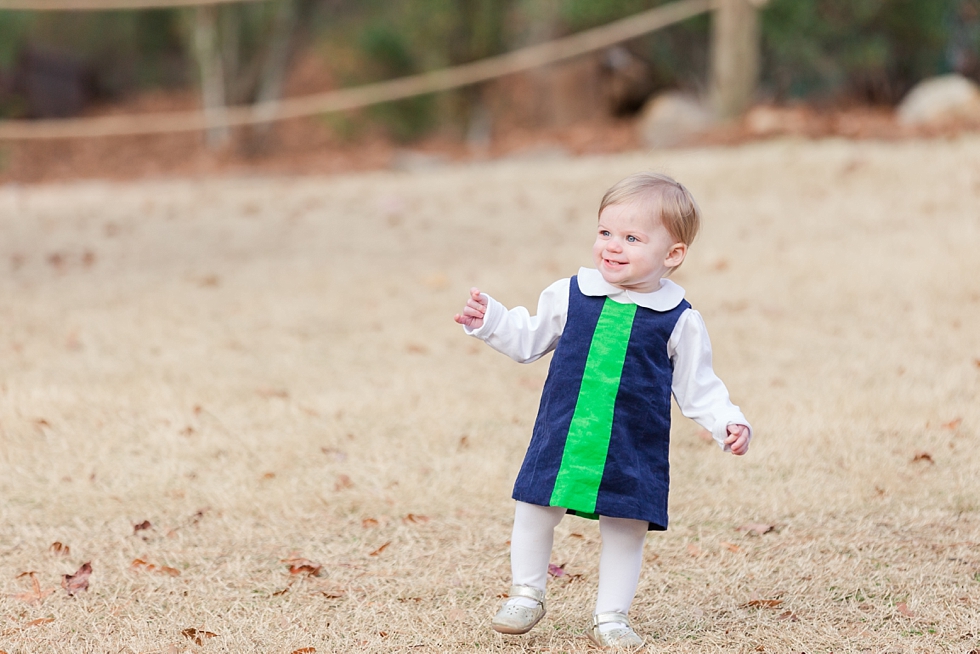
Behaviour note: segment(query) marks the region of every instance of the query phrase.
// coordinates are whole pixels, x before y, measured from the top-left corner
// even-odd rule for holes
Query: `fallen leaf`
[[[47,617],[35,619],[25,623],[24,627],[32,627],[50,623],[54,622],[54,618]]]
[[[133,524],[134,535],[141,531],[149,530],[152,529],[152,525],[149,520],[145,520],[138,524]]]
[[[46,419],[42,418],[38,418],[34,420],[35,424],[40,427],[50,427],[51,425]]]
[[[362,528],[369,528],[378,527],[380,523],[377,519],[371,518],[366,518],[362,520]]]
[[[330,599],[338,599],[344,597],[345,594],[344,591],[318,591],[323,597]]]
[[[470,445],[468,436],[465,435],[460,437],[458,445],[459,449],[467,449]]]
[[[935,463],[931,454],[925,451],[917,451],[914,455],[911,461],[913,463],[922,461],[927,462],[931,464]]]
[[[560,565],[556,565],[552,563],[549,563],[548,568],[548,574],[554,577],[561,577],[565,575],[564,564]]]
[[[158,566],[147,562],[141,559],[134,559],[131,564],[131,568],[138,571],[139,570],[176,577],[181,575],[181,572],[175,568],[167,566]]]
[[[964,419],[962,417],[958,417],[950,421],[941,425],[942,429],[953,430],[957,429]]]
[[[305,558],[294,557],[281,560],[289,566],[289,573],[293,575],[299,575],[304,574],[308,576],[317,576],[322,569],[322,565]]]
[[[287,586],[281,590],[273,592],[271,596],[275,597],[283,595],[289,591],[289,587]]]
[[[335,490],[338,491],[345,489],[352,488],[354,485],[351,479],[348,475],[344,474],[340,474],[337,478],[335,485]]]
[[[90,561],[82,564],[74,574],[70,575],[67,574],[62,576],[62,587],[67,591],[69,596],[73,596],[76,592],[87,591],[89,587],[89,578],[92,573],[92,567]]]
[[[276,474],[273,472],[265,472],[261,477],[262,480],[267,480],[272,479],[276,477]]]
[[[49,546],[49,552],[55,555],[66,556],[70,556],[70,547],[58,541],[56,541]]]
[[[743,531],[750,535],[760,536],[774,530],[774,525],[761,523],[748,523],[737,528],[736,531]]]
[[[742,606],[756,608],[760,607],[765,608],[775,608],[779,606],[783,603],[783,600],[777,599],[753,599]]]
[[[387,541],[369,554],[369,556],[377,556],[380,554],[390,545],[392,541]]]
[[[312,654],[316,652],[316,647],[304,647],[294,650],[289,654]]]
[[[191,640],[198,645],[203,645],[205,640],[212,638],[217,637],[217,634],[209,631],[193,628],[188,628],[181,631],[181,635]]]
[[[408,523],[425,523],[429,522],[430,518],[428,516],[409,513],[403,518],[403,522]]]
[[[719,542],[720,546],[732,552],[736,553],[741,551],[741,548],[737,545],[723,541]]]
[[[36,572],[32,571],[28,571],[20,574],[15,578],[29,576],[32,583],[32,590],[28,592],[12,595],[13,598],[22,601],[32,604],[40,604],[44,598],[54,592],[54,589],[42,590]]]
[[[569,537],[572,538],[580,539],[584,539],[584,537],[582,534],[573,532],[569,534]]]
[[[763,652],[765,651],[765,647],[764,646],[760,644],[754,648],[754,651]]]
[[[799,618],[792,612],[787,610],[780,614],[776,619],[782,621],[788,620],[792,622],[798,622]]]
[[[700,547],[692,543],[689,543],[686,548],[689,555],[693,557],[697,557],[701,555],[702,551]]]
[[[907,603],[903,602],[896,605],[896,610],[905,616],[911,618],[915,617],[915,613],[909,609]]]

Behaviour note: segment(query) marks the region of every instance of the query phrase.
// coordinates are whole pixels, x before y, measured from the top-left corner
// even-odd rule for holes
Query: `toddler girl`
[[[555,527],[566,513],[598,520],[602,542],[598,593],[589,636],[599,647],[632,648],[644,643],[631,627],[627,615],[638,585],[646,531],[667,529],[668,457],[671,393],[684,414],[708,430],[723,449],[739,456],[747,452],[752,430],[739,408],[731,403],[727,389],[712,369],[710,343],[702,318],[684,298],[684,289],[666,278],[682,263],[700,227],[700,210],[687,189],[666,175],[637,173],[608,189],[599,207],[597,235],[593,248],[595,269],[581,268],[576,276],[557,281],[542,292],[534,318],[523,306],[509,310],[474,287],[457,323],[495,349],[525,364],[554,350],[531,440],[512,495],[517,502],[511,543],[512,583],[507,600],[493,619],[492,628],[504,634],[526,634],[545,614],[545,589]]]

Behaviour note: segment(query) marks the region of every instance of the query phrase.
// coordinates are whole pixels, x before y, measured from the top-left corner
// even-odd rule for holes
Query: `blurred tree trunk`
[[[225,90],[225,75],[221,49],[218,42],[218,8],[212,4],[196,7],[194,29],[194,51],[198,66],[200,78],[204,111],[207,121],[211,124],[222,119],[225,114],[226,99]],[[206,135],[206,143],[211,150],[218,149],[226,144],[229,138],[229,128],[221,126],[208,128]]]
[[[269,105],[260,112],[260,117],[269,118],[274,114],[275,107],[272,103],[277,102],[281,97],[292,47],[293,37],[298,20],[298,13],[295,0],[280,0],[275,16],[262,71],[258,81],[258,88],[256,94],[256,103]],[[265,148],[268,136],[272,126],[272,122],[262,122],[253,127],[250,147],[255,150],[261,150]]]
[[[552,125],[558,122],[561,112],[555,92],[555,83],[552,74],[554,65],[538,67],[529,71],[534,90],[532,109],[533,121],[539,125]],[[532,45],[552,40],[558,36],[560,19],[560,0],[534,0],[528,9],[532,12],[527,41],[524,45]]]
[[[454,38],[450,40],[449,55],[450,63],[454,65],[465,63],[501,53],[504,49],[505,41],[504,35],[506,19],[514,0],[456,0],[457,18]],[[489,146],[492,133],[492,116],[486,94],[486,83],[463,88],[459,94],[462,101],[461,111],[467,142],[473,149],[484,150]]]
[[[750,107],[754,99],[760,71],[760,44],[759,9],[768,0],[718,0],[712,19],[711,38],[711,102],[718,117],[724,120],[738,117]]]

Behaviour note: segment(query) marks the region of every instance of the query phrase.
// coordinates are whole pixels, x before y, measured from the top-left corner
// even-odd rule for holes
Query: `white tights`
[[[595,613],[614,611],[628,613],[636,592],[642,563],[643,543],[648,527],[647,521],[600,516],[599,523],[602,542],[599,571],[599,583]],[[530,586],[544,591],[546,585],[555,529],[567,511],[563,508],[533,505],[517,501],[511,543],[511,557],[513,584]],[[531,599],[515,598],[509,601],[531,607],[537,605]],[[603,631],[618,627],[618,623],[603,625]]]

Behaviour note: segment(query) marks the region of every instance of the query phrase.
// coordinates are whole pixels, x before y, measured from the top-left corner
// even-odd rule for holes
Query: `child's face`
[[[660,289],[660,280],[681,263],[686,255],[687,246],[675,240],[658,219],[660,208],[648,200],[607,206],[600,214],[596,240],[593,248],[594,262],[606,282],[623,289],[645,293]]]

